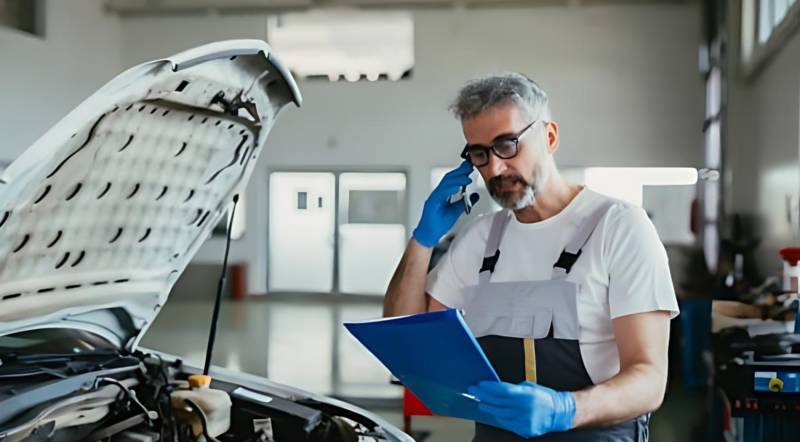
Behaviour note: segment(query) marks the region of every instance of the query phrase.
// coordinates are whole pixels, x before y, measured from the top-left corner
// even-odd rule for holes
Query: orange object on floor
[[[404,426],[403,431],[410,435],[411,433],[411,416],[429,416],[434,414],[407,388],[403,388],[403,412]]]
[[[244,300],[247,296],[247,287],[246,264],[234,264],[229,266],[230,292],[232,299],[239,301]]]

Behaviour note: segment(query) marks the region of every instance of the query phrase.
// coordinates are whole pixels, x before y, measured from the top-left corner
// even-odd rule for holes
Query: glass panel
[[[345,293],[351,293],[383,295],[390,279],[403,252],[407,241],[405,224],[406,216],[405,202],[406,178],[404,173],[342,173],[339,178],[339,214],[340,218],[339,233],[339,290]]]
[[[775,27],[783,20],[786,15],[789,5],[788,0],[774,0],[774,6],[773,15],[774,19],[773,23]]]
[[[293,305],[271,303],[268,315],[269,338],[267,356],[267,372],[270,380],[322,394],[332,394],[333,337],[331,332],[334,326],[332,313],[329,306]]]
[[[269,290],[327,292],[332,291],[334,250],[333,249],[335,176],[331,173],[289,173],[277,172],[270,175],[269,260]],[[305,209],[299,209],[300,197],[302,193],[306,194],[307,201],[318,201],[322,198],[322,204],[307,204]]]
[[[772,1],[768,0],[762,0],[759,2],[758,21],[758,28],[759,44],[765,44],[772,32]]]
[[[404,191],[396,190],[352,190],[349,192],[348,209],[348,216],[347,221],[350,223],[372,223],[395,224],[403,224]]]
[[[339,336],[339,365],[341,376],[340,390],[337,394],[350,397],[390,398],[400,397],[402,390],[397,386],[389,384],[390,374],[377,359],[368,352],[347,330],[343,328]],[[360,305],[342,306],[341,317],[342,322],[358,321],[379,318],[382,314],[382,305],[377,304],[373,305]]]

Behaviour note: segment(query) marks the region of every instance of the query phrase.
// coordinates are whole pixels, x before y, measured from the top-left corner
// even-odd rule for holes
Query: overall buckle
[[[564,269],[566,273],[569,273],[572,267],[575,263],[582,252],[582,250],[578,250],[577,253],[573,253],[567,252],[565,248],[559,257],[558,261],[552,266],[555,268],[560,268]]]
[[[493,273],[498,260],[500,255],[500,250],[498,249],[493,256],[488,257],[484,257],[483,260],[482,265],[479,271],[481,273],[487,270],[491,273]]]

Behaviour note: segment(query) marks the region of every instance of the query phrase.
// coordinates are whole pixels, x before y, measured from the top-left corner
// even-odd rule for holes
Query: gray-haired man
[[[423,213],[390,284],[384,302],[385,317],[451,308],[464,310],[465,319],[503,382],[480,383],[469,390],[479,399],[481,409],[495,417],[498,427],[476,423],[475,441],[510,441],[533,437],[549,441],[647,441],[649,413],[660,407],[666,387],[669,320],[679,314],[665,251],[651,223],[642,209],[563,180],[553,159],[559,144],[559,127],[551,117],[547,95],[535,82],[515,72],[473,80],[461,90],[452,108],[460,120],[467,143],[462,152],[463,164],[448,173],[425,202]],[[432,248],[464,211],[464,204],[448,199],[469,183],[473,167],[477,168],[494,200],[505,209],[491,216],[482,217],[462,231],[431,273],[427,272]]]

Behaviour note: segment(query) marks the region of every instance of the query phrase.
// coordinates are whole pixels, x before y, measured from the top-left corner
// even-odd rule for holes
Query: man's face
[[[546,163],[549,159],[549,152],[553,151],[557,145],[557,126],[538,121],[519,137],[518,152],[513,158],[502,159],[490,152],[488,164],[477,168],[486,183],[488,191],[495,201],[504,208],[519,209],[526,207],[533,203],[535,192],[539,190],[546,180],[547,170]],[[490,146],[494,141],[515,136],[532,122],[524,111],[517,104],[512,103],[493,107],[477,115],[462,121],[463,131],[467,144]]]

